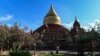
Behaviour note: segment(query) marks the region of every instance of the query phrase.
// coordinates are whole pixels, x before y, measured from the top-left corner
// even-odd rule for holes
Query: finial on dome
[[[60,18],[55,11],[53,6],[52,3],[48,12],[44,18],[43,24],[61,24],[60,19]]]
[[[54,9],[53,5],[51,4],[50,8],[46,16],[44,17],[53,16],[57,16],[57,14]]]
[[[74,27],[79,26],[80,28],[80,24],[77,19],[77,16],[75,16],[75,20],[73,26]]]
[[[50,8],[54,9],[53,8],[53,5],[52,3]]]
[[[77,21],[77,16],[75,16],[75,21]]]

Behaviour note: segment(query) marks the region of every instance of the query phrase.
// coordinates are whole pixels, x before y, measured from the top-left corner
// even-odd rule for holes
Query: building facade
[[[48,12],[44,18],[43,23],[43,25],[41,26],[32,33],[34,35],[36,33],[38,33],[40,35],[36,37],[39,39],[40,39],[43,44],[41,44],[37,43],[37,49],[40,49],[53,50],[57,48],[59,46],[60,49],[63,50],[73,49],[73,47],[77,47],[78,46],[74,43],[73,45],[73,42],[75,42],[79,36],[85,32],[86,31],[82,28],[81,28],[80,24],[77,20],[77,18],[75,15],[75,20],[73,24],[73,28],[72,26],[71,30],[69,30],[61,24],[61,22],[60,18],[57,14],[53,7],[54,6],[51,6]]]

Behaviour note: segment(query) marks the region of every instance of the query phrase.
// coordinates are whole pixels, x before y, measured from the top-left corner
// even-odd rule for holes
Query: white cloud
[[[14,16],[8,14],[0,17],[0,21],[8,21],[12,19],[13,17]]]
[[[70,22],[72,23],[63,23],[62,25],[66,27],[67,29],[71,30],[71,29],[73,26],[74,21]],[[78,20],[77,20],[78,22],[80,21]]]
[[[90,30],[89,26],[81,26],[83,27],[85,31],[90,31]]]
[[[98,27],[96,25],[96,24],[100,24],[100,19],[97,19],[92,22],[87,24],[91,27],[94,28]]]
[[[70,30],[72,28],[73,24],[73,22],[72,22],[68,24],[66,23],[61,24],[66,27],[66,28]]]
[[[11,27],[13,25],[11,24],[7,24],[8,27]]]
[[[100,24],[100,19],[97,19],[92,22],[88,23],[88,25],[87,26],[83,26],[83,28],[87,31],[91,30],[93,28],[97,29],[97,25],[95,24]]]

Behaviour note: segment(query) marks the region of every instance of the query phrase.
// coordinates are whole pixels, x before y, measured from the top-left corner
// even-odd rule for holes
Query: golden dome
[[[61,24],[60,19],[60,18],[55,11],[52,5],[51,6],[49,12],[47,14],[44,18],[43,24]]]

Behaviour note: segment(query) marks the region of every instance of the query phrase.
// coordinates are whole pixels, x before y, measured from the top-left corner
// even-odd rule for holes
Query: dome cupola
[[[47,14],[44,18],[43,24],[45,25],[46,24],[61,24],[60,19],[60,18],[55,11],[53,7],[53,6],[52,4]]]
[[[75,20],[73,26],[74,27],[76,28],[77,27],[81,28],[80,27],[80,23],[78,21],[76,16],[75,15]]]

